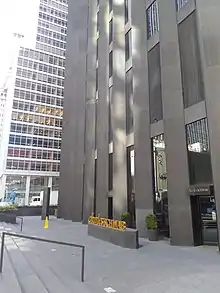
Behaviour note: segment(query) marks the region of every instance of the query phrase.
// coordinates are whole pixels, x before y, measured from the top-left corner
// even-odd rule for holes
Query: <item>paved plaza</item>
[[[215,247],[204,247],[196,248],[176,247],[170,246],[166,241],[151,243],[144,239],[140,240],[142,247],[138,250],[124,249],[87,236],[87,226],[77,223],[52,218],[49,223],[49,229],[43,229],[43,222],[37,217],[26,217],[24,221],[23,233],[26,234],[85,245],[86,249],[85,282],[81,284],[80,279],[81,251],[76,248],[66,247],[33,241],[7,237],[3,274],[0,278],[0,293],[70,293],[99,293],[103,292],[132,293],[206,293],[211,290],[220,290],[220,256]],[[0,224],[0,231],[19,232],[18,227],[6,224]]]

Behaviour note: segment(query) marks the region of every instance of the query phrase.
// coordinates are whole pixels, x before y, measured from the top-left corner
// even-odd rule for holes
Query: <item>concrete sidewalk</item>
[[[43,229],[43,222],[37,217],[24,218],[24,226],[23,233],[47,238],[57,240],[81,244],[86,246],[86,267],[85,284],[80,284],[80,265],[81,257],[80,250],[78,249],[18,239],[13,239],[24,257],[38,277],[42,284],[46,286],[47,292],[51,292],[55,293],[60,291],[52,287],[48,288],[46,283],[45,276],[51,279],[49,283],[60,282],[66,290],[59,288],[63,292],[96,292],[94,293],[105,292],[104,288],[113,288],[116,292],[125,293],[183,293],[193,293],[197,292],[204,293],[210,290],[218,290],[220,287],[220,280],[219,276],[220,268],[220,256],[215,248],[192,248],[174,247],[165,242],[151,243],[141,238],[142,247],[136,251],[122,248],[92,238],[87,235],[87,226],[77,223],[52,218],[49,223],[49,229]],[[7,225],[7,229],[17,230],[14,227]],[[23,291],[26,293],[33,293],[28,291]],[[8,250],[10,254],[10,245]],[[11,250],[15,251],[15,247]]]

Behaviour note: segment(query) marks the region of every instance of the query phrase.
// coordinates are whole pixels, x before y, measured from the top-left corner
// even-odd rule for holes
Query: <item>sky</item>
[[[33,47],[35,40],[36,34],[36,30],[37,18],[38,12],[39,0],[0,0],[0,86],[1,86],[8,67],[9,61],[14,51],[13,33],[22,33],[25,37],[22,45],[29,47]]]

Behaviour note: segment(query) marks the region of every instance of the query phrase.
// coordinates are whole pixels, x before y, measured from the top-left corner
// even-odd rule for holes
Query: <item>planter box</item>
[[[135,249],[139,249],[139,244],[138,231],[134,229],[129,229],[128,227],[125,231],[124,229],[123,231],[111,228],[104,227],[88,223],[88,235],[92,236],[96,238],[125,248]]]
[[[3,222],[12,224],[16,224],[16,214],[12,212],[14,212],[16,211],[12,211],[10,212],[4,212],[0,213],[0,222]]]
[[[148,239],[151,241],[158,241],[158,230],[148,230]]]

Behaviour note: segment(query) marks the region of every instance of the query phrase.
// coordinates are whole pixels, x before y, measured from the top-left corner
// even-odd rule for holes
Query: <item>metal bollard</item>
[[[4,250],[5,236],[5,232],[3,232],[2,235],[1,251],[0,260],[0,273],[2,273],[3,268],[3,264]]]
[[[84,267],[85,263],[84,265],[85,261],[85,247],[82,247],[82,260],[81,275],[81,281],[84,282]]]

